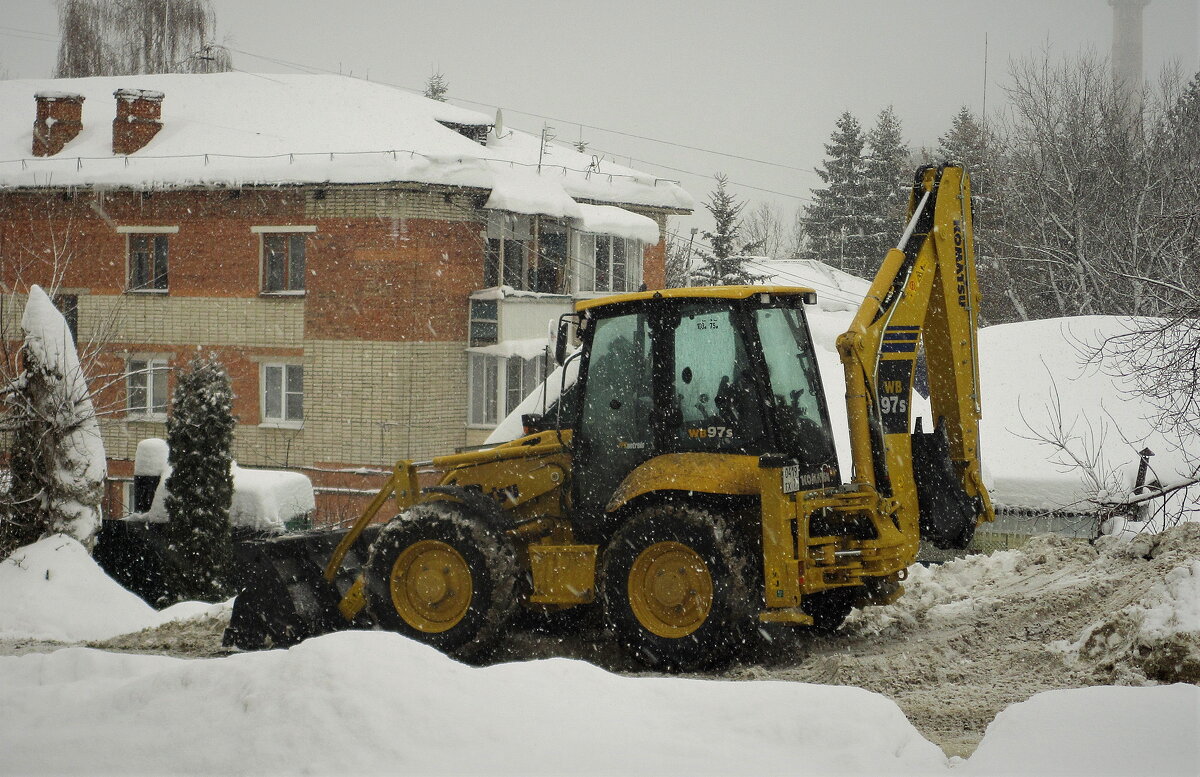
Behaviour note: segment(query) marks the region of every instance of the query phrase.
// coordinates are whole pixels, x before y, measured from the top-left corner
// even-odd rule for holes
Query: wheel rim
[[[628,581],[628,596],[632,611],[642,626],[657,636],[668,638],[681,638],[693,633],[705,622],[711,612],[713,600],[713,586],[711,574],[703,558],[691,548],[679,542],[659,542],[648,547],[637,556],[631,568]]]
[[[440,633],[451,629],[461,621],[469,609],[473,592],[471,572],[467,562],[455,548],[441,541],[425,540],[409,546],[399,555],[392,568],[389,582],[392,602],[397,613],[413,628],[425,633]]]

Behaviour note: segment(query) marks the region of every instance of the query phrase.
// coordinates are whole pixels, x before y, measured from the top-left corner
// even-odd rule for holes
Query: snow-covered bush
[[[10,464],[11,478],[0,529],[0,550],[7,551],[53,533],[65,533],[90,548],[100,524],[106,460],[96,414],[69,327],[48,296],[38,285],[31,286],[21,324],[24,335],[20,373],[6,388],[8,412],[4,425],[11,434]]]

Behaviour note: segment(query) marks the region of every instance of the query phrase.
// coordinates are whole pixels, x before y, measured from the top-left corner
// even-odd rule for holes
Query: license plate
[[[788,494],[800,491],[800,468],[799,464],[793,464],[782,467],[782,487],[783,493]]]

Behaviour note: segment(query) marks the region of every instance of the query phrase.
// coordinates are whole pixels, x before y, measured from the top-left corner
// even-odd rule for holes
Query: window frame
[[[538,355],[528,360],[518,355],[504,356],[470,352],[468,362],[467,427],[475,429],[492,429],[499,425],[520,403],[546,379],[547,371],[544,357]],[[520,363],[518,372],[519,385],[515,387],[510,385],[509,379],[514,370],[514,363]],[[515,395],[519,394],[510,408],[510,403]],[[483,389],[479,388],[481,378],[484,384]]]
[[[251,226],[251,232],[258,235],[259,261],[259,292],[262,296],[281,297],[293,296],[297,297],[304,296],[307,290],[307,277],[309,273],[307,236],[316,232],[316,225],[282,225],[280,226]],[[287,236],[284,242],[285,253],[283,261],[284,277],[283,288],[275,289],[268,287],[268,280],[270,275],[268,242],[271,238]],[[302,265],[299,272],[300,288],[288,288],[294,270],[292,252],[296,238],[300,238],[300,244],[303,248]]]
[[[305,416],[304,407],[304,366],[302,362],[290,361],[269,361],[260,364],[259,375],[259,394],[260,426],[285,429],[303,429]],[[272,370],[280,370],[279,396],[275,398],[278,402],[279,416],[271,416],[268,412],[270,404],[268,372]],[[288,398],[295,395],[299,395],[300,413],[298,418],[288,418]],[[298,371],[300,383],[299,392],[289,389],[290,378],[294,371]]]
[[[642,284],[646,245],[639,240],[611,235],[575,231],[576,239],[570,243],[575,252],[574,259],[575,272],[574,289],[575,294],[602,294],[637,292]],[[613,281],[615,268],[622,267],[623,289],[618,289]],[[596,281],[601,269],[606,280],[602,285]],[[599,258],[602,251],[604,255],[603,259]]]
[[[179,231],[179,226],[118,226],[115,231],[125,236],[125,292],[141,294],[169,294],[170,242],[169,237]],[[134,257],[135,241],[140,239],[147,239],[147,259],[149,263],[148,272],[153,273],[144,285],[133,285],[135,264]],[[163,265],[161,274],[157,274],[158,247],[162,245],[162,259]]]
[[[161,423],[166,421],[170,402],[170,387],[169,382],[170,366],[168,357],[161,355],[133,354],[125,358],[125,409],[126,419],[131,421]],[[160,411],[156,412],[154,401],[155,388],[154,382],[161,374],[163,402]],[[135,388],[144,392],[145,398],[141,404],[135,407],[132,403],[135,379],[144,384]],[[140,367],[134,365],[145,365]]]

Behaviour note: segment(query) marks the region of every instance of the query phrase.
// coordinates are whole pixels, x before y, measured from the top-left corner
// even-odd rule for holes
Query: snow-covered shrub
[[[96,415],[69,326],[50,298],[38,285],[31,286],[21,324],[24,335],[20,373],[5,390],[9,410],[5,425],[11,433],[10,465],[11,477],[0,533],[0,550],[8,550],[54,533],[65,533],[91,548],[100,524],[106,460]]]

